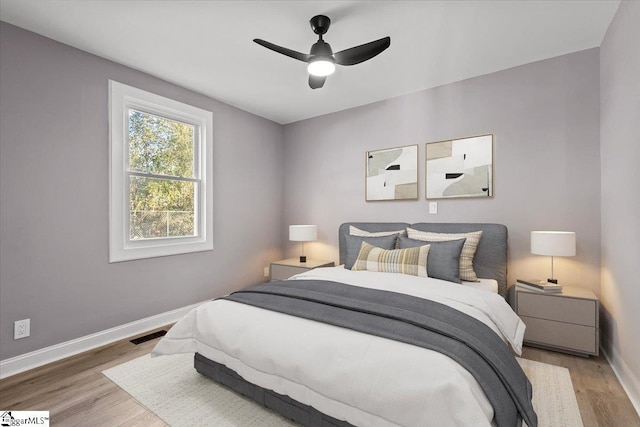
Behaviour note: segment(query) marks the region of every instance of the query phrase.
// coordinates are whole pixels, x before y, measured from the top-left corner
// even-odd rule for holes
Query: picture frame
[[[494,138],[493,134],[482,135],[425,143],[425,191],[426,199],[479,198],[494,198],[493,183],[494,179],[493,162]]]
[[[365,176],[365,201],[410,200],[418,200],[418,144],[371,151],[366,151]]]

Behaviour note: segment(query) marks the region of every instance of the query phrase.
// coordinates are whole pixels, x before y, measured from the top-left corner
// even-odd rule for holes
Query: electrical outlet
[[[30,336],[30,319],[23,319],[25,320],[14,321],[14,338],[15,340],[28,337]]]
[[[429,202],[429,213],[432,214],[437,214],[438,210],[438,206],[437,202]]]
[[[264,278],[269,277],[270,271],[268,266],[266,267],[264,267]]]

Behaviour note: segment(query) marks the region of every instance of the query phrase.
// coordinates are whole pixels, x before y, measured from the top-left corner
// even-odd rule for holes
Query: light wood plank
[[[164,422],[103,375],[101,371],[149,353],[158,340],[153,340],[136,346],[127,339],[74,356],[7,378],[0,381],[0,407],[15,410],[50,410],[51,425],[62,426],[115,425],[148,426],[166,426]],[[161,329],[169,329],[169,325]]]

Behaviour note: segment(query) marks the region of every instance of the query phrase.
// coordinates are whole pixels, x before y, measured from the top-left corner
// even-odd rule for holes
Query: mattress
[[[479,278],[477,282],[473,282],[463,281],[462,284],[463,286],[467,286],[471,288],[477,289],[494,293],[498,293],[498,282],[493,279],[489,279]]]

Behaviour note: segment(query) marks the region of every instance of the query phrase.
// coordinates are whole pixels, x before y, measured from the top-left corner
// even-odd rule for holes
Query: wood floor
[[[523,358],[568,368],[571,376],[584,427],[640,427],[640,418],[606,359],[601,353],[598,357],[584,358],[525,346],[523,352]]]
[[[101,371],[148,353],[159,340],[155,339],[138,345],[131,344],[127,339],[50,364],[0,381],[0,410],[50,410],[51,426],[138,426],[145,427],[162,426],[166,424],[105,377]],[[585,427],[623,427],[640,426],[640,419],[605,358],[601,356],[587,359],[529,347],[525,347],[523,358],[565,367],[569,369]]]

